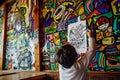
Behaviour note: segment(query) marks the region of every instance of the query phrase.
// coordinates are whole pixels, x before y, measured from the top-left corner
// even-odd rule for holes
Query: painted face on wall
[[[51,34],[49,34],[48,33],[47,38],[50,42],[54,42],[53,35]]]
[[[21,25],[22,22],[20,17],[18,17],[15,22],[15,30],[16,28],[17,32],[20,32],[22,24]]]
[[[16,25],[16,30],[19,31],[21,30],[21,25],[19,24]]]
[[[110,23],[105,23],[99,26],[98,27],[99,30],[105,31],[107,28],[109,24]]]
[[[96,24],[97,24],[99,30],[105,31],[109,25],[109,21],[107,17],[101,16],[103,17],[101,17],[98,19]]]

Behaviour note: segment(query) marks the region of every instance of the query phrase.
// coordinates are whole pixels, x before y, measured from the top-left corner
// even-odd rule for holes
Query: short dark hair
[[[67,68],[69,68],[74,64],[75,60],[76,56],[77,58],[77,53],[75,49],[72,45],[68,44],[63,46],[57,51],[56,56],[56,61],[64,67]]]

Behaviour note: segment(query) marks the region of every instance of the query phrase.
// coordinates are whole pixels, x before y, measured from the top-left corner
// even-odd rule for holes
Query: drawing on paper
[[[68,25],[68,42],[73,45],[76,49],[77,53],[85,53],[87,50],[87,40],[86,36],[87,38],[86,33],[86,21],[85,20],[83,21],[79,21],[79,22]]]

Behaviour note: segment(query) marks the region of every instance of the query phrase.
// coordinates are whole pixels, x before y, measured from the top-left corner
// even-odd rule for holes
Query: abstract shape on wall
[[[84,6],[87,20],[88,26],[88,28],[92,29],[94,33],[94,36],[96,40],[96,47],[97,47],[96,51],[96,55],[93,59],[93,60],[90,64],[89,69],[92,71],[98,70],[103,71],[109,71],[111,70],[118,71],[120,70],[119,66],[120,68],[119,62],[120,64],[119,58],[120,60],[120,54],[119,54],[120,52],[119,47],[120,41],[119,37],[120,39],[120,27],[118,26],[119,24],[119,11],[118,13],[119,9],[118,5],[120,2],[117,0],[112,1],[106,0],[100,0],[102,1],[96,0],[86,0],[88,1],[84,1]],[[101,64],[97,63],[100,62]],[[102,64],[103,66],[100,65]]]

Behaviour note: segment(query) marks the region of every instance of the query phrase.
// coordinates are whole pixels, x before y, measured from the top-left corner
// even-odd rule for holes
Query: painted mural
[[[88,69],[90,71],[119,71],[120,69],[120,25],[120,14],[119,7],[120,1],[118,0],[94,0],[43,0],[42,9],[43,16],[42,16],[41,20],[43,25],[42,26],[42,30],[45,36],[42,40],[44,43],[43,45],[42,43],[43,49],[43,68],[46,70],[54,70],[58,69],[58,65],[59,64],[55,63],[54,56],[55,58],[55,52],[60,46],[64,45],[67,40],[68,35],[67,33],[68,25],[74,23],[78,22],[78,17],[79,15],[81,20],[86,20],[87,22],[87,28],[93,30],[95,39],[96,41],[96,54],[92,61],[91,62]]]
[[[0,10],[0,39],[1,37],[0,41],[0,45],[1,49],[0,47],[0,53],[2,53],[3,49],[3,39],[4,29],[3,25],[4,27],[4,21],[3,23],[4,18],[3,20],[4,16],[4,9],[2,7]]]
[[[41,41],[43,48],[43,58],[42,62],[43,70],[58,70],[58,63],[55,62],[55,54],[58,49],[63,45],[66,44],[68,37],[68,25],[72,24],[73,23],[77,23],[79,20],[80,18],[80,21],[85,21],[85,17],[83,5],[83,1],[81,0],[43,0],[42,5],[42,15],[43,15],[41,19],[41,23],[43,24],[41,27],[41,33],[43,30],[44,37],[40,38],[42,39]],[[79,30],[81,27],[82,26],[79,26]],[[84,26],[85,28],[87,27],[85,26]],[[73,38],[72,36],[71,38]]]
[[[2,63],[3,55],[3,49],[4,43],[3,45],[4,41],[4,7],[1,7],[0,10],[0,62],[1,66],[0,69],[2,69],[2,65],[3,61]]]
[[[4,18],[3,20],[4,16],[4,9],[2,7],[0,10],[0,39],[1,37],[0,41],[0,45],[1,49],[0,47],[0,53],[3,53],[3,39],[4,37],[3,38],[4,34],[4,26],[3,28],[4,24],[4,20],[3,22]]]
[[[38,34],[37,36],[38,32],[38,31],[34,29],[36,29],[35,24],[36,20],[35,22],[35,17],[32,17],[36,14],[34,12],[33,14],[34,7],[36,3],[31,0],[27,1],[29,0],[21,0],[17,1],[13,4],[8,6],[8,10],[7,13],[8,11],[7,24],[7,33],[6,50],[6,60],[4,68],[10,70],[35,70],[35,44],[38,43]]]
[[[88,28],[92,29],[94,32],[94,36],[96,40],[96,48],[97,46],[96,54],[91,63],[90,62],[89,70],[94,71],[98,70],[103,71],[119,71],[120,69],[120,25],[119,27],[120,21],[119,23],[120,17],[119,7],[120,1],[118,0],[112,0],[114,1],[106,0],[88,0],[84,1],[84,7],[87,21],[88,25]]]

